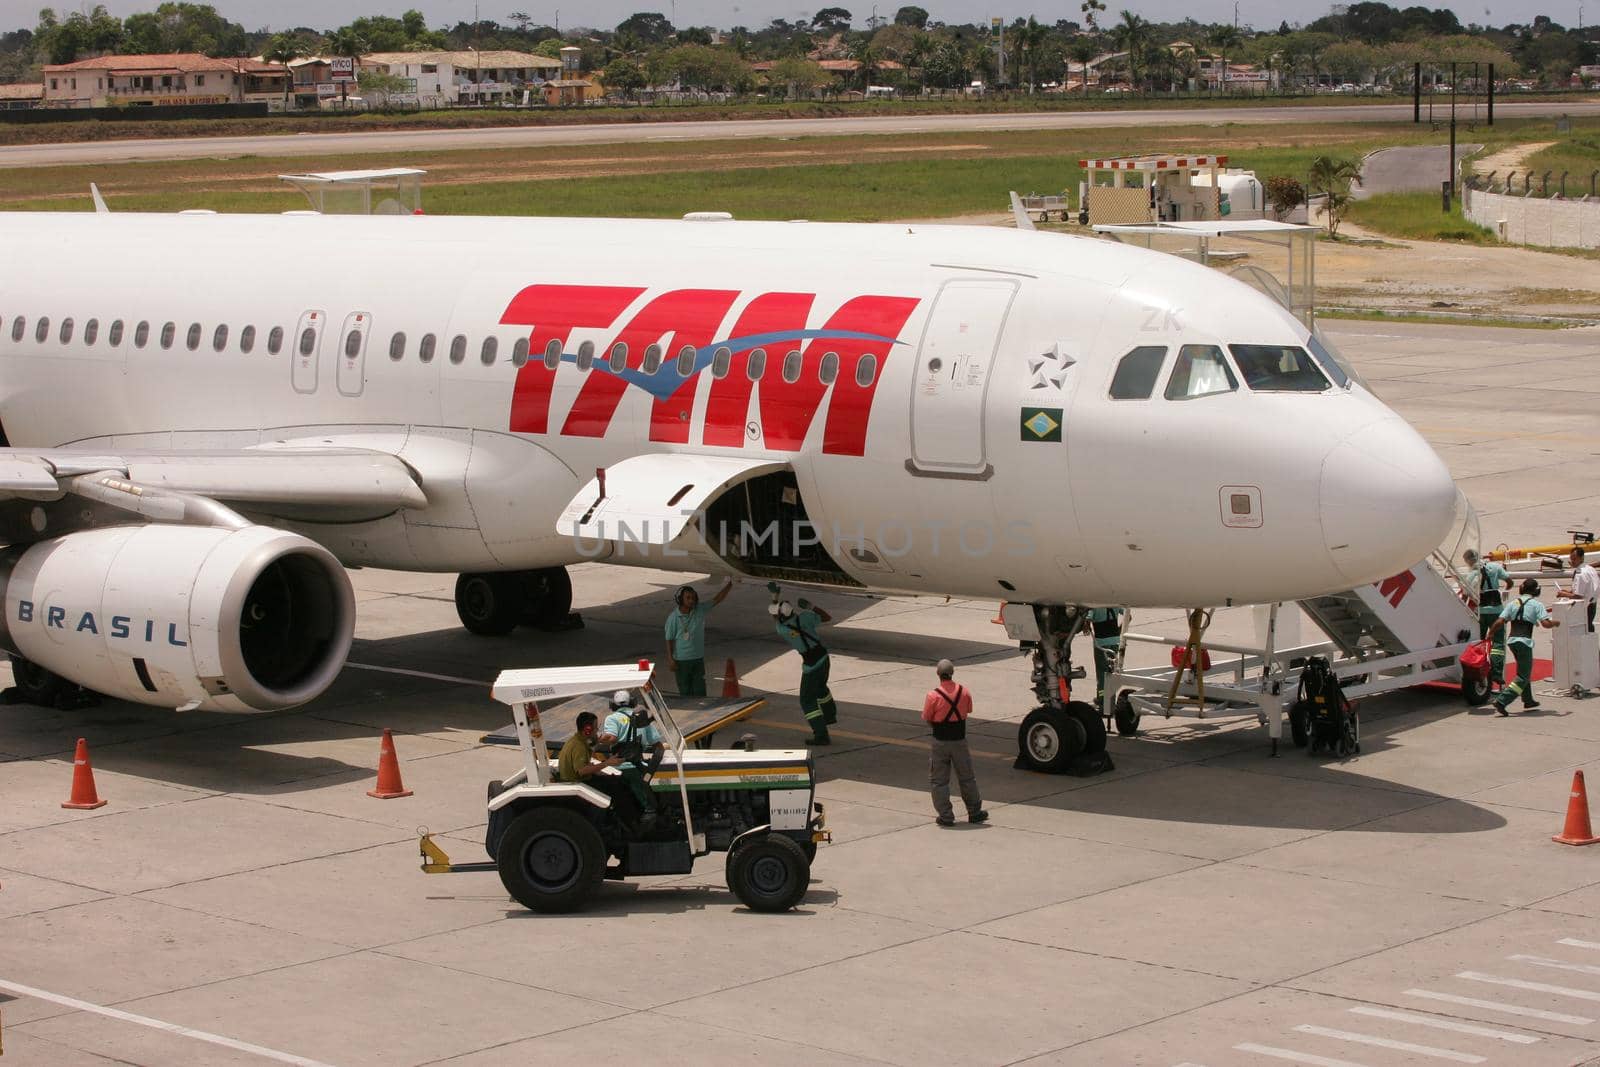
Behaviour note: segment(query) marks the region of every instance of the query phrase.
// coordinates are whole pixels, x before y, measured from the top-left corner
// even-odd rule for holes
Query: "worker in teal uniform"
[[[1096,707],[1103,711],[1106,681],[1115,666],[1123,644],[1122,625],[1125,609],[1118,607],[1102,607],[1090,609],[1089,622],[1093,637],[1093,646],[1096,677]]]
[[[831,744],[828,726],[837,722],[837,706],[828,688],[830,665],[828,651],[816,632],[820,623],[831,621],[831,615],[821,607],[813,605],[803,598],[798,600],[798,611],[786,600],[781,599],[777,583],[768,583],[774,599],[768,610],[775,619],[777,633],[803,657],[799,697],[803,713],[812,733],[809,744],[821,746]]]
[[[1481,640],[1490,638],[1490,680],[1492,685],[1503,686],[1505,681],[1506,639],[1497,630],[1491,638],[1494,623],[1500,618],[1504,604],[1504,591],[1508,583],[1508,573],[1499,562],[1482,560],[1476,549],[1467,548],[1463,553],[1463,560],[1471,570],[1474,580],[1470,588],[1476,599]]]
[[[664,738],[653,722],[639,727],[635,725],[635,711],[629,691],[617,690],[610,701],[610,711],[601,727],[600,743],[608,754],[617,745],[637,740],[641,749],[641,758],[650,763],[657,763],[660,757],[655,754],[664,752]],[[629,761],[621,764],[618,769],[646,813],[654,811],[654,799],[641,769],[636,763]]]
[[[1505,643],[1515,659],[1518,671],[1515,681],[1502,689],[1493,702],[1498,715],[1508,716],[1507,706],[1520,695],[1525,711],[1541,707],[1531,692],[1535,627],[1554,628],[1561,624],[1551,617],[1547,609],[1538,598],[1541,587],[1535,578],[1526,578],[1520,588],[1520,595],[1505,605],[1491,629],[1491,635],[1506,627],[1511,632]]]
[[[711,609],[721,604],[734,586],[731,577],[708,604],[702,603],[696,590],[690,585],[681,586],[674,595],[675,609],[668,616],[665,625],[665,639],[667,643],[667,665],[674,673],[679,696],[702,697],[706,695],[705,648],[705,620]]]

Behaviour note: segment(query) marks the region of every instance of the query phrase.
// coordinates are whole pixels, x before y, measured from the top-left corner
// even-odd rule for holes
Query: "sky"
[[[775,18],[810,18],[822,6],[841,6],[853,13],[858,28],[864,28],[875,6],[858,0],[816,0],[816,6],[804,6],[797,0],[607,0],[571,0],[563,13],[560,0],[477,0],[479,17],[505,22],[508,14],[523,10],[536,21],[568,28],[579,25],[610,29],[637,10],[659,10],[679,25],[763,26]],[[398,14],[411,6],[423,11],[431,25],[451,25],[474,18],[474,0],[276,0],[269,4],[239,0],[212,0],[219,12],[249,29],[283,29],[301,25],[328,29],[364,14]],[[1534,14],[1545,13],[1562,25],[1578,25],[1580,0],[1476,0],[1440,4],[1420,0],[1428,6],[1454,9],[1462,22],[1495,25],[1530,20]],[[1005,8],[926,0],[920,4],[935,18],[950,22],[980,22],[995,14],[1009,20],[1032,13],[1042,21],[1081,18],[1078,0],[1060,0],[1031,7],[1024,2]],[[1233,21],[1236,5],[1230,0],[1106,0],[1110,22],[1124,6],[1156,23],[1191,17],[1203,22]],[[1238,0],[1239,25],[1275,30],[1281,20],[1305,24],[1329,12],[1329,0]],[[34,27],[38,12],[50,0],[0,0],[0,28]],[[107,0],[106,9],[119,16],[154,8],[158,0]],[[1600,20],[1600,0],[1583,0],[1585,25]],[[888,21],[901,0],[880,0],[876,7],[878,18]],[[77,9],[78,3],[56,2],[58,14]],[[1410,6],[1410,0],[1387,0],[1395,7]]]

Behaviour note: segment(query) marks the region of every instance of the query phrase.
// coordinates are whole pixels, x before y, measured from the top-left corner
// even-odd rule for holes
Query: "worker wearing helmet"
[[[667,666],[674,672],[679,696],[700,697],[706,696],[705,650],[705,620],[711,609],[721,604],[733,587],[731,577],[708,604],[702,603],[696,590],[690,585],[681,586],[674,595],[675,608],[665,620],[665,638],[667,645]]]
[[[611,699],[609,712],[602,727],[600,742],[609,750],[620,744],[637,741],[642,751],[654,754],[651,762],[658,762],[664,747],[664,738],[652,722],[637,726],[631,696],[627,690],[617,690]],[[618,769],[647,811],[653,808],[653,798],[643,776],[643,771],[636,763],[629,761],[621,764]]]
[[[1504,588],[1509,581],[1506,569],[1499,562],[1482,560],[1476,549],[1468,548],[1463,553],[1463,560],[1471,572],[1468,589],[1477,603],[1480,640],[1490,639],[1490,679],[1493,684],[1503,685],[1505,681],[1506,644],[1504,634],[1497,633],[1492,639],[1490,634],[1504,607]]]
[[[774,599],[768,611],[774,617],[778,634],[802,656],[802,668],[799,697],[803,713],[812,733],[809,744],[822,746],[831,744],[828,726],[837,722],[837,706],[828,688],[830,666],[828,650],[817,635],[819,623],[831,621],[831,615],[820,607],[811,604],[804,598],[798,600],[798,611],[786,600],[781,599],[777,583],[769,583]]]
[[[1524,580],[1520,588],[1521,595],[1505,606],[1491,630],[1491,636],[1503,627],[1511,631],[1506,643],[1515,660],[1518,670],[1516,680],[1501,690],[1493,702],[1498,715],[1508,716],[1507,707],[1520,694],[1525,711],[1541,707],[1531,692],[1535,627],[1554,628],[1560,625],[1538,599],[1541,587],[1537,580],[1531,577]]]

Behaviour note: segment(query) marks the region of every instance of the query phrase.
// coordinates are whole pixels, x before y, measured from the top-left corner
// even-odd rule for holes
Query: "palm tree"
[[[1106,11],[1106,4],[1101,0],[1084,0],[1079,7],[1084,16],[1084,23],[1092,34],[1097,31],[1097,13]]]
[[[1237,49],[1242,41],[1238,29],[1230,24],[1220,24],[1212,29],[1207,38],[1207,43],[1218,52],[1221,63],[1218,82],[1218,87],[1226,91],[1228,68],[1227,57],[1229,52]]]
[[[1330,237],[1336,236],[1338,227],[1352,200],[1351,184],[1362,185],[1361,166],[1359,161],[1347,158],[1322,155],[1314,158],[1311,163],[1308,184],[1308,192],[1314,195],[1322,195],[1326,198],[1324,208]]]
[[[290,34],[280,33],[269,40],[262,52],[262,57],[265,62],[283,64],[286,72],[284,87],[284,112],[288,111],[293,78],[292,72],[288,68],[288,64],[303,54],[299,40]]]
[[[1087,95],[1088,83],[1088,63],[1099,54],[1099,48],[1091,38],[1084,36],[1074,39],[1069,46],[1068,54],[1081,65],[1082,73],[1082,89]]]
[[[358,32],[347,26],[334,31],[328,38],[329,51],[336,56],[353,59],[353,68],[358,68],[360,57],[368,48],[367,42]],[[348,82],[341,82],[341,104],[347,103],[348,89]]]
[[[1019,66],[1025,74],[1029,93],[1033,92],[1037,76],[1037,69],[1039,54],[1048,37],[1048,29],[1037,22],[1036,18],[1030,15],[1025,24],[1013,29],[1013,37],[1019,58]]]
[[[1139,81],[1138,76],[1138,63],[1140,54],[1150,37],[1150,27],[1148,21],[1125,9],[1120,12],[1121,22],[1112,31],[1113,37],[1119,48],[1127,52],[1129,68],[1130,87],[1137,91]]]
[[[920,91],[926,85],[926,65],[934,51],[934,39],[924,31],[917,31],[913,36],[907,49],[904,60],[908,75],[914,77]]]
[[[872,78],[880,58],[877,49],[872,46],[870,36],[864,36],[853,44],[850,51],[851,58],[858,63],[862,78],[862,90],[864,94],[872,82]]]

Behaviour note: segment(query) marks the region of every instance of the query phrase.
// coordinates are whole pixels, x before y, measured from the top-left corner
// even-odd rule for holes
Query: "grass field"
[[[1551,191],[1558,190],[1561,173],[1568,172],[1568,195],[1574,197],[1588,194],[1591,174],[1600,169],[1600,122],[1592,121],[1585,124],[1574,123],[1573,133],[1554,145],[1530,156],[1526,164],[1539,175],[1551,171]],[[1541,188],[1537,175],[1534,181],[1534,189]]]
[[[1493,232],[1463,217],[1459,200],[1453,201],[1450,213],[1442,212],[1440,194],[1436,192],[1401,192],[1381,194],[1353,203],[1347,219],[1359,226],[1385,235],[1415,240],[1445,241],[1487,245],[1499,243]]]

